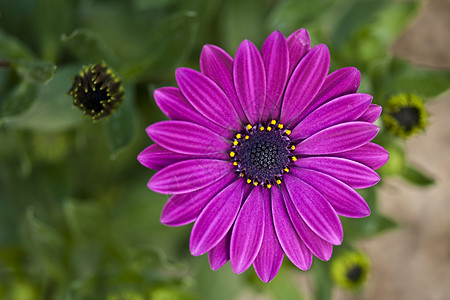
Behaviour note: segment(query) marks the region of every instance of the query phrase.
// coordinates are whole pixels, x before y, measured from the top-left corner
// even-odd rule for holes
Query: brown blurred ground
[[[430,123],[426,133],[409,139],[406,143],[408,157],[412,163],[424,169],[436,179],[436,185],[428,188],[415,187],[395,178],[386,181],[379,194],[380,209],[387,215],[401,223],[401,228],[361,243],[361,248],[367,252],[373,261],[372,277],[367,288],[362,294],[352,296],[345,292],[336,290],[333,299],[414,300],[418,299],[435,300],[446,300],[450,298],[450,92],[427,103],[427,108],[431,116]],[[395,53],[419,65],[450,69],[450,0],[429,0],[417,18],[400,38],[393,49]]]

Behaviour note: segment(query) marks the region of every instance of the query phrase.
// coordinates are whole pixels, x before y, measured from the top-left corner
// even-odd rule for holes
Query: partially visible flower
[[[320,44],[311,49],[309,36],[306,30],[300,29],[286,39],[281,32],[273,32],[266,40],[260,50],[248,40],[242,42],[233,60],[222,48],[211,45],[204,46],[200,59],[201,72],[186,68],[177,69],[176,76],[179,88],[165,87],[154,91],[155,102],[170,119],[148,126],[147,133],[156,142],[138,154],[138,160],[145,166],[158,171],[149,182],[148,187],[156,192],[173,195],[162,210],[161,222],[170,226],[179,226],[195,222],[190,236],[190,250],[193,255],[209,254],[211,269],[217,270],[229,260],[234,273],[242,273],[253,264],[256,273],[265,282],[272,280],[281,266],[285,254],[295,266],[303,270],[309,269],[314,255],[323,260],[329,260],[334,246],[342,243],[343,231],[338,214],[348,217],[359,218],[370,214],[369,206],[355,190],[375,185],[380,179],[375,170],[387,162],[388,154],[382,147],[370,142],[380,129],[373,124],[381,112],[381,107],[371,103],[372,95],[357,93],[360,82],[360,71],[350,67],[341,69],[329,74],[330,56],[327,46]]]
[[[341,255],[333,259],[331,266],[331,273],[333,281],[339,286],[345,289],[355,291],[360,289],[364,287],[368,279],[370,271],[370,261],[368,256],[361,252],[348,251]]]
[[[73,103],[82,110],[84,114],[90,115],[95,120],[110,115],[117,108],[124,98],[123,86],[121,81],[113,71],[104,64],[97,64],[84,67],[80,73],[75,76],[72,87],[68,93],[73,96]]]
[[[400,137],[405,138],[423,131],[427,125],[427,119],[428,115],[423,102],[422,98],[414,94],[407,93],[403,93],[390,98],[385,108],[383,119],[386,128],[392,133]]]

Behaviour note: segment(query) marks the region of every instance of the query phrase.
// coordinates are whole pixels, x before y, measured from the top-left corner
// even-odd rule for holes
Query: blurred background
[[[194,0],[1,0],[0,5],[0,299],[10,300],[58,299],[157,300],[196,299],[448,299],[450,276],[450,188],[447,182],[450,177],[450,131],[449,127],[450,97],[447,91],[450,86],[450,2],[446,0],[412,1],[404,0],[214,0],[210,1]],[[135,158],[151,142],[144,131],[147,126],[165,118],[154,103],[152,91],[160,86],[175,86],[174,70],[183,65],[196,69],[202,47],[206,43],[220,46],[233,56],[241,41],[248,38],[259,47],[272,30],[280,30],[287,36],[299,28],[307,28],[313,44],[326,43],[331,51],[331,71],[347,66],[355,66],[362,72],[361,91],[374,95],[374,102],[384,106],[395,94],[408,93],[420,96],[429,114],[428,127],[411,137],[399,136],[385,128],[382,118],[377,123],[382,129],[376,141],[390,151],[390,160],[379,172],[383,180],[375,187],[361,192],[371,206],[372,216],[358,220],[342,219],[344,226],[344,244],[335,248],[331,262],[315,260],[310,271],[304,272],[293,267],[286,259],[278,276],[269,284],[261,283],[252,269],[235,276],[228,264],[217,271],[210,271],[207,256],[190,257],[188,244],[191,226],[169,228],[159,223],[160,212],[169,196],[152,193],[145,185],[154,172],[140,165]],[[74,77],[84,66],[105,62],[123,82],[126,99],[111,116],[94,121],[73,106],[69,92]],[[331,267],[345,252],[361,251],[367,254],[371,267],[363,270],[369,275],[367,281],[356,282],[349,288],[331,275]]]

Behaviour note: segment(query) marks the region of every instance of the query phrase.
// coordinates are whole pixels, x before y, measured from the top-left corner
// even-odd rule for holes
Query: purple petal
[[[266,72],[267,84],[266,100],[265,101],[264,108],[262,116],[262,120],[269,120],[271,116],[278,117],[279,112],[276,110],[279,106],[281,99],[289,74],[289,54],[286,40],[281,32],[275,31],[268,37],[261,48],[261,52]]]
[[[312,261],[312,254],[305,244],[299,237],[294,228],[287,213],[284,203],[283,197],[280,190],[276,187],[271,189],[272,197],[272,214],[275,230],[280,244],[286,255],[292,263],[300,269],[307,270],[310,268]]]
[[[181,91],[183,94],[194,108],[211,121],[226,128],[231,128],[238,131],[241,127],[239,118],[230,100],[219,86],[213,81],[205,75],[192,69],[186,68],[180,68],[176,70],[176,79]]]
[[[196,220],[196,219],[206,205],[213,197],[236,179],[236,175],[233,173],[228,173],[224,177],[204,188],[190,193],[178,194],[174,195],[168,200],[163,209],[161,215],[161,223],[170,226],[180,226],[188,224]]]
[[[321,260],[328,261],[331,257],[333,249],[333,245],[321,238],[315,233],[310,228],[304,221],[296,209],[291,199],[291,198],[287,192],[283,192],[283,195],[288,214],[295,229],[298,234],[302,240],[313,254]]]
[[[208,159],[193,159],[179,162],[171,165],[157,172],[149,181],[148,186],[151,190],[164,194],[177,194],[186,193],[198,190],[211,184],[217,181],[233,170],[233,165],[228,161]]]
[[[302,28],[291,34],[287,39],[288,48],[289,52],[289,73],[290,75],[299,62],[303,57],[310,49],[310,38],[307,30]]]
[[[226,151],[230,148],[230,142],[212,131],[202,126],[193,123],[182,121],[162,121],[151,125],[146,129],[150,138],[158,144],[167,149],[178,153],[189,154],[199,156],[216,157],[214,158],[226,159],[227,157]]]
[[[231,229],[220,242],[213,248],[208,252],[208,257],[211,269],[214,271],[217,270],[227,263],[230,258],[230,247]]]
[[[137,158],[140,163],[146,167],[155,170],[160,170],[171,164],[187,159],[192,158],[192,156],[173,152],[166,149],[156,144],[153,144],[146,148],[139,154]]]
[[[230,100],[242,123],[248,123],[247,117],[245,115],[241,105],[237,97],[233,81],[233,59],[225,51],[218,47],[213,45],[205,45],[202,50],[200,58],[200,65],[201,71],[216,83],[225,93]]]
[[[198,124],[202,126],[210,129],[217,133],[222,135],[229,136],[231,132],[227,129],[214,123],[206,118],[192,107],[184,97],[178,88],[172,87],[164,87],[154,90],[154,96],[155,100],[158,106],[164,114],[173,120],[187,121]]]
[[[281,110],[281,120],[283,123],[290,124],[309,104],[317,94],[325,79],[329,69],[330,57],[328,49],[325,45],[321,44],[315,47],[305,55],[294,71],[287,85],[285,94]]]
[[[357,92],[361,79],[361,74],[356,68],[350,67],[345,68],[339,69],[332,73],[327,76],[323,84],[314,100],[310,104],[299,116],[298,119],[299,120],[313,111],[318,107],[324,103],[338,97],[349,94]]]
[[[253,264],[256,273],[263,282],[267,283],[275,277],[279,270],[283,261],[284,253],[280,245],[277,237],[272,219],[270,195],[270,189],[264,189],[263,194],[264,208],[265,212],[264,217],[264,233],[262,245],[256,258]]]
[[[353,189],[344,183],[329,175],[312,170],[307,169],[291,168],[292,174],[299,178],[320,192],[331,205],[337,213],[346,217],[359,218],[370,215],[370,209],[365,200]]]
[[[367,144],[352,150],[334,154],[331,156],[334,156],[349,159],[354,161],[359,162],[375,170],[379,168],[385,164],[389,159],[389,153],[382,147],[376,144],[372,143],[367,143]]]
[[[262,187],[254,187],[245,201],[240,211],[232,230],[232,233],[230,245],[230,261],[233,271],[237,274],[244,272],[252,264],[258,253],[263,239],[264,227],[264,209],[262,195]]]
[[[378,105],[374,104],[371,104],[368,108],[358,119],[359,121],[363,121],[367,122],[372,123],[376,121],[380,115],[382,111],[382,107]]]
[[[291,139],[303,139],[317,132],[330,126],[344,122],[353,121],[363,114],[369,106],[373,96],[366,94],[350,94],[334,99],[319,107],[298,124],[292,131]]]
[[[296,146],[295,153],[303,155],[317,155],[337,153],[357,148],[373,139],[377,134],[380,128],[370,123],[362,122],[349,122],[347,123],[342,123],[322,130],[309,137]]]
[[[372,169],[360,163],[347,159],[335,157],[305,157],[297,160],[294,164],[299,167],[318,171],[329,175],[345,183],[351,187],[356,189],[365,188],[375,185],[380,179],[379,175]]]
[[[262,59],[260,53],[254,44],[247,40],[244,40],[239,47],[236,54],[233,71],[234,83],[238,97],[245,113],[250,123],[255,124],[259,122],[261,117],[265,99],[266,89],[266,80],[263,60]]]
[[[201,255],[207,252],[217,245],[225,236],[230,229],[239,211],[242,202],[245,180],[236,180],[236,181],[224,189],[211,200],[201,213],[194,224],[190,238],[190,250],[192,255],[196,256]]]
[[[341,244],[343,237],[343,229],[339,218],[333,208],[321,194],[315,189],[298,178],[292,175],[286,175],[284,178],[286,187],[293,204],[303,220],[317,235],[326,241],[335,245]]]

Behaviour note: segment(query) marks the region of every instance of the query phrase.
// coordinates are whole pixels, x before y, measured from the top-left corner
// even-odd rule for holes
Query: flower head
[[[75,76],[72,87],[68,93],[73,96],[73,103],[82,110],[84,114],[88,114],[95,120],[111,114],[123,100],[124,93],[122,83],[118,77],[104,64],[97,64],[84,67],[80,73]]]
[[[366,284],[370,270],[370,261],[368,257],[364,254],[360,252],[346,252],[339,256],[332,262],[331,267],[331,274],[334,281],[340,286],[345,289],[351,290],[355,291],[361,288]]]
[[[274,32],[266,39],[260,51],[248,39],[242,42],[234,59],[220,48],[212,45],[204,46],[200,59],[201,72],[182,67],[175,72],[179,88],[166,87],[155,90],[154,96],[159,108],[172,120],[159,122],[148,127],[146,132],[155,143],[141,152],[137,158],[143,165],[158,171],[149,182],[148,187],[156,192],[173,195],[162,210],[161,222],[170,226],[179,226],[195,222],[190,236],[190,250],[193,255],[208,253],[211,267],[215,271],[229,260],[235,273],[243,272],[252,265],[260,278],[265,282],[272,280],[280,268],[284,255],[301,270],[309,269],[314,255],[323,260],[330,260],[333,246],[342,243],[343,233],[338,214],[349,217],[363,217],[371,214],[368,205],[354,189],[370,187],[380,180],[375,170],[387,162],[388,154],[383,148],[370,142],[378,132],[378,127],[372,124],[381,112],[381,107],[371,104],[372,96],[356,92],[360,82],[360,72],[354,68],[344,68],[329,74],[329,51],[323,43],[311,49],[307,30],[301,29],[286,38],[279,32]]]
[[[390,98],[386,106],[383,119],[386,128],[395,135],[405,138],[420,132],[424,130],[427,124],[427,119],[428,115],[423,103],[423,100],[418,96],[413,94],[403,93]]]

